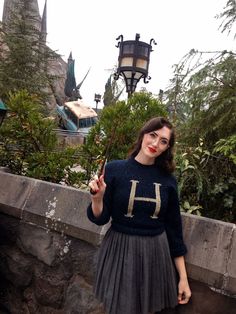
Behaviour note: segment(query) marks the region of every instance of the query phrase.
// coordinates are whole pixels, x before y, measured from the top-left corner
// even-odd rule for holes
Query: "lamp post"
[[[115,40],[120,40],[116,47],[119,48],[118,66],[117,71],[114,75],[114,79],[117,80],[121,75],[124,78],[126,86],[126,91],[128,94],[129,98],[135,90],[138,82],[143,77],[144,83],[148,83],[151,78],[148,74],[148,71],[150,59],[150,54],[152,50],[152,43],[156,45],[155,39],[151,39],[149,44],[141,41],[139,41],[140,35],[136,34],[135,40],[131,40],[123,41],[123,35],[121,35]]]
[[[94,100],[96,103],[96,114],[97,112],[98,103],[101,101],[101,95],[99,94],[95,94],[94,99]]]
[[[1,126],[5,117],[7,112],[7,108],[6,107],[0,98],[0,126]]]

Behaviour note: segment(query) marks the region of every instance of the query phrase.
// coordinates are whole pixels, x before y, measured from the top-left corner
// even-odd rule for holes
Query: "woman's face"
[[[139,158],[142,158],[143,162],[154,163],[156,157],[157,157],[163,153],[164,151],[168,149],[171,135],[171,130],[167,127],[165,126],[160,129],[144,134],[142,142],[141,148],[137,156],[139,155]]]

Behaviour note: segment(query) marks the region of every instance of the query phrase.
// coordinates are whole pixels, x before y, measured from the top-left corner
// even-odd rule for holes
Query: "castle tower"
[[[41,26],[41,42],[46,45],[47,31],[47,0],[45,0],[45,3],[42,17]]]
[[[22,0],[4,0],[3,14],[2,18],[2,22],[6,25],[7,25],[10,18],[11,12],[13,12],[17,13],[17,11],[22,3]],[[34,21],[36,29],[41,30],[41,19],[39,11],[38,1],[36,0],[29,0],[30,10],[32,14],[34,17]]]
[[[34,28],[38,29],[38,34],[40,34],[40,49],[44,49],[47,45],[46,46],[47,28],[47,0],[45,2],[42,19],[39,12],[38,0],[4,0],[4,4],[3,11],[2,22],[7,26],[11,16],[11,12],[17,13],[22,5],[24,1],[30,8],[30,12],[33,17],[32,21]],[[58,58],[54,58],[49,61],[48,68],[47,70],[49,74],[58,78],[53,84],[49,84],[48,87],[49,94],[52,93],[48,104],[47,102],[49,110],[53,109],[57,103],[59,104],[63,104],[66,98],[64,91],[67,69],[67,63],[60,57]]]

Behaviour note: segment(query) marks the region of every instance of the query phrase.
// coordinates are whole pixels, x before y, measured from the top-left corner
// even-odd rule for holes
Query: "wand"
[[[115,135],[115,129],[114,127],[113,132],[110,139],[105,148],[104,157],[102,160],[102,161],[97,174],[98,178],[103,174],[104,168],[108,159],[110,153],[111,145]],[[90,190],[90,194],[94,195],[97,193],[91,189]]]

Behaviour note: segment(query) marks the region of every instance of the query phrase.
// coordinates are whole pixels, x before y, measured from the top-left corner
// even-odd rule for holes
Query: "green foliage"
[[[195,206],[197,205],[193,205],[191,206],[188,201],[185,201],[183,204],[182,208],[181,206],[181,211],[183,211],[191,214],[195,214],[199,216],[201,216],[201,214],[200,209],[203,208],[199,205]]]
[[[175,66],[174,78],[171,81],[172,85],[165,93],[167,108],[171,115],[175,115],[175,119],[178,124],[184,123],[184,128],[186,128],[185,122],[187,122],[191,134],[186,137],[191,138],[192,143],[198,141],[198,135],[208,137],[208,135],[215,140],[221,137],[223,132],[225,132],[225,136],[229,136],[236,128],[234,121],[236,117],[235,94],[234,92],[236,83],[235,77],[236,63],[235,53],[226,51],[218,52],[202,52],[192,49],[188,54],[183,57],[179,64]],[[184,135],[187,132],[183,131]]]
[[[56,124],[51,120],[45,117],[42,113],[42,105],[36,96],[32,96],[24,90],[15,94],[10,94],[7,106],[9,111],[7,117],[0,129],[0,139],[1,143],[0,150],[0,160],[1,166],[5,166],[9,168],[12,173],[36,178],[57,183],[64,179],[70,180],[71,176],[70,172],[75,162],[74,155],[78,152],[76,148],[69,148],[62,151],[58,151],[58,146],[56,134],[53,130]]]
[[[70,185],[74,185],[77,181],[72,179],[71,169],[75,162],[74,158],[75,150],[76,149],[68,148],[65,150],[60,152],[54,151],[47,151],[35,152],[25,159],[25,166],[26,166],[24,174],[26,176],[35,178],[56,183],[60,183],[62,181],[67,181]]]
[[[182,210],[191,213],[200,214],[204,216],[227,221],[236,221],[236,204],[235,193],[236,187],[235,170],[229,162],[229,160],[204,148],[204,143],[202,140],[197,147],[188,147],[178,144],[177,149],[176,161],[177,165],[176,172],[177,179],[179,183],[179,191]],[[190,206],[186,206],[186,204],[193,204]]]
[[[202,171],[208,162],[210,153],[202,148],[202,142],[200,142],[198,146],[193,148],[189,147],[181,147],[181,145],[177,144],[176,165],[176,175],[178,180],[179,194],[183,210],[184,209],[190,210],[186,206],[182,205],[187,202],[195,205],[198,209],[203,207],[198,204],[201,202],[201,196],[203,192],[204,187],[207,183],[206,178],[202,175]]]
[[[105,86],[105,90],[103,98],[104,106],[112,105],[116,104],[116,103],[120,97],[124,89],[124,86],[122,87],[119,86],[117,81],[113,79],[113,75],[112,73],[109,77]]]
[[[235,23],[236,19],[236,5],[235,0],[228,0],[225,7],[224,6],[224,11],[217,16],[217,18],[222,19],[222,22],[219,28],[220,28],[222,33],[226,31],[228,31],[228,34],[230,34]],[[234,34],[234,37],[236,37],[236,34]]]
[[[58,153],[56,133],[52,130],[57,127],[52,120],[45,118],[44,113],[46,112],[45,103],[48,98],[47,90],[49,85],[53,84],[54,77],[48,74],[48,63],[59,57],[46,46],[41,34],[39,26],[40,18],[32,8],[32,1],[28,0],[19,0],[17,7],[17,11],[10,11],[10,18],[6,24],[4,24],[0,31],[1,40],[0,63],[0,96],[4,101],[9,109],[8,116],[0,130],[1,140],[0,156],[1,166],[7,166],[13,173],[59,183],[65,176],[67,179],[71,177],[70,170],[74,162],[73,156],[75,150],[66,150]]]
[[[150,118],[156,116],[166,116],[167,114],[163,105],[156,99],[147,93],[135,93],[127,102],[123,101],[117,102],[116,105],[105,107],[102,111],[100,119],[98,123],[94,127],[87,138],[85,146],[83,144],[82,152],[86,157],[80,160],[83,167],[87,172],[89,177],[92,173],[96,172],[99,167],[100,163],[104,156],[106,148],[111,141],[111,145],[109,151],[109,160],[126,158],[128,153],[136,138],[137,133],[143,124],[145,122]]]
[[[236,207],[235,203],[236,187],[233,179],[236,175],[235,163],[236,105],[235,91],[236,87],[236,53],[226,51],[218,52],[202,52],[192,49],[175,67],[175,74],[172,87],[166,93],[166,103],[169,111],[172,103],[172,118],[174,111],[178,137],[177,158],[177,169],[176,173],[180,183],[180,191],[182,208],[185,201],[193,206],[201,206],[200,211],[204,216],[229,221],[236,222]]]
[[[170,84],[169,88],[165,91],[164,96],[165,103],[169,114],[170,119],[176,124],[178,123],[185,122],[188,116],[190,111],[189,104],[185,99],[185,94],[186,88],[183,83],[185,78],[185,75],[177,73],[179,72],[177,65],[176,67],[175,73],[174,77],[170,80]]]
[[[222,137],[227,137],[236,132],[236,126],[234,122],[236,118],[236,108],[235,103],[236,99],[234,91],[236,86],[235,72],[236,70],[236,59],[234,54],[230,53],[222,53],[219,57],[218,63],[209,63],[192,76],[189,82],[188,100],[192,105],[192,117],[191,126],[195,134],[197,133],[205,137],[209,144],[211,145]],[[193,132],[190,133],[193,137]]]
[[[236,166],[236,135],[233,135],[226,139],[220,139],[220,140],[216,142],[214,152],[221,153],[225,156],[228,157]]]

